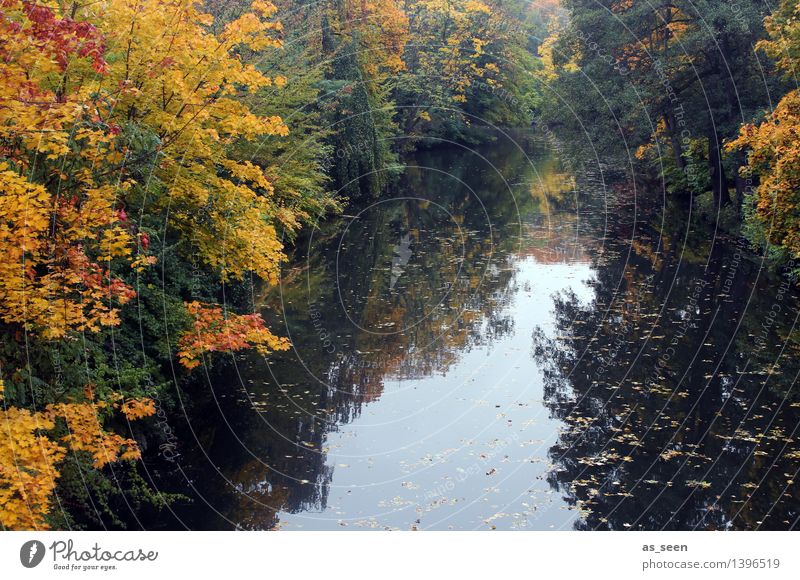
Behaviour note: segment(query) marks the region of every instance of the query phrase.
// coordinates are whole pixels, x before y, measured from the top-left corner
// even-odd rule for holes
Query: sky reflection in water
[[[786,529],[795,524],[800,506],[794,481],[800,462],[796,436],[799,400],[792,387],[796,373],[796,295],[739,253],[732,239],[712,238],[704,226],[688,224],[682,211],[661,210],[646,219],[662,228],[645,227],[623,182],[599,188],[597,176],[567,176],[552,157],[535,149],[530,158],[513,142],[502,140],[475,153],[459,148],[421,152],[408,162],[399,193],[325,224],[299,242],[277,288],[259,290],[256,299],[272,328],[292,339],[294,350],[267,359],[250,354],[213,371],[185,419],[198,440],[182,449],[182,469],[194,486],[171,485],[195,500],[175,508],[175,520],[162,525],[206,529],[629,529],[758,527]]]

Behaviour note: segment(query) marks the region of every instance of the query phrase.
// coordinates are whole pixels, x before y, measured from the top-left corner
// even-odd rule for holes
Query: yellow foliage
[[[207,352],[231,352],[253,347],[263,354],[275,351],[287,350],[291,345],[287,339],[277,337],[268,330],[259,314],[241,315],[225,313],[220,306],[204,304],[196,301],[186,304],[188,310],[194,319],[193,329],[182,335],[178,343],[179,351],[178,356],[182,365],[188,369],[199,367],[201,354]]]
[[[468,0],[465,5],[466,12],[481,12],[487,14],[491,14],[492,12],[488,5],[482,2],[475,0]]]
[[[500,38],[504,34],[501,20],[486,3],[476,0],[418,0],[410,4],[410,9],[415,15],[411,23],[411,32],[419,49],[419,63],[416,68],[422,73],[434,74],[449,81],[453,89],[452,99],[458,103],[466,102],[466,93],[476,80],[480,79],[489,84],[495,84],[491,76],[499,71],[494,63],[477,64],[486,46]]]
[[[556,44],[562,31],[552,25],[548,35],[540,45],[538,51],[543,66],[539,74],[541,78],[548,82],[553,82],[559,75],[554,58],[554,52]]]
[[[364,73],[364,79],[370,92],[375,92],[388,77],[405,69],[403,58],[404,50],[409,38],[409,19],[400,0],[343,0],[343,14],[332,15],[338,35],[351,38],[357,32],[360,47],[358,57]]]
[[[47,528],[43,518],[49,510],[50,501],[59,473],[54,466],[64,457],[66,449],[37,432],[54,428],[53,420],[45,413],[32,413],[27,410],[12,407],[0,411],[0,428],[2,432],[0,439],[0,524],[7,529],[38,529]]]
[[[280,117],[254,115],[240,99],[242,92],[287,83],[284,77],[270,79],[238,56],[241,49],[262,50],[281,46],[279,22],[270,21],[276,6],[260,0],[216,35],[208,29],[213,20],[195,0],[105,0],[80,4],[3,0],[0,28],[0,319],[54,340],[75,331],[93,331],[119,323],[118,307],[133,298],[133,291],[112,274],[113,263],[125,260],[138,271],[155,261],[136,242],[135,230],[121,210],[132,186],[127,169],[145,162],[156,181],[165,184],[165,195],[150,196],[153,212],[170,210],[171,228],[193,242],[192,251],[224,277],[242,278],[249,271],[274,281],[284,252],[274,227],[298,228],[296,217],[273,201],[271,185],[262,168],[227,156],[235,141],[285,136],[289,131]],[[120,136],[125,126],[142,126],[158,137],[158,146],[143,159],[133,157]]]
[[[105,406],[101,403],[62,403],[48,406],[44,411],[34,412],[14,407],[0,409],[0,522],[6,529],[44,529],[48,527],[45,519],[51,508],[52,496],[60,474],[57,465],[65,456],[68,451],[89,453],[95,467],[100,468],[115,461],[140,459],[140,450],[135,441],[103,430],[99,413]],[[131,405],[132,419],[152,415],[155,411],[152,401],[145,400]],[[59,418],[65,421],[67,434],[56,440],[47,437],[44,433],[53,431]]]
[[[102,406],[98,404],[57,404],[48,406],[47,411],[52,417],[64,417],[69,433],[60,439],[73,451],[85,451],[91,455],[94,467],[101,468],[110,463],[123,459],[133,460],[140,458],[140,452],[135,440],[124,438],[116,434],[103,431],[98,412]]]
[[[752,218],[762,228],[767,243],[782,247],[789,251],[793,259],[800,258],[800,221],[797,210],[800,205],[800,105],[800,91],[796,89],[786,94],[760,125],[746,124],[741,127],[739,137],[726,145],[727,150],[744,149],[748,151],[747,164],[741,171],[742,176],[752,181],[754,175],[758,175],[759,181],[752,193],[754,214]],[[796,2],[784,0],[764,23],[771,38],[759,42],[758,46],[775,59],[779,68],[790,78],[794,78],[800,62],[797,51],[800,46],[800,5]]]
[[[129,421],[151,416],[156,412],[154,400],[149,399],[129,399],[121,405],[121,411],[123,414]]]
[[[6,323],[18,323],[30,330],[39,330],[47,338],[59,338],[69,330],[97,330],[100,326],[115,324],[117,320],[116,310],[109,303],[109,296],[124,304],[132,297],[132,292],[109,272],[100,262],[128,254],[130,237],[118,224],[117,215],[113,208],[114,196],[112,187],[85,188],[82,202],[53,197],[44,186],[32,182],[7,169],[0,172],[0,265],[0,314]],[[98,256],[97,262],[86,254],[86,245],[91,245]],[[61,226],[55,231],[51,231],[54,220]]]
[[[151,128],[161,139],[161,161],[155,169],[157,177],[169,187],[168,195],[155,203],[169,206],[174,228],[192,240],[199,257],[209,265],[219,269],[223,277],[240,278],[250,270],[273,281],[283,255],[273,222],[279,214],[271,198],[272,188],[262,168],[227,157],[229,146],[237,141],[284,136],[289,132],[281,117],[254,115],[240,97],[242,91],[252,91],[271,85],[284,86],[286,78],[271,79],[240,59],[237,52],[243,45],[255,51],[280,47],[280,24],[269,20],[276,10],[272,3],[260,0],[253,3],[251,10],[227,25],[217,37],[206,28],[212,17],[200,12],[200,4],[192,0],[142,0],[136,3],[119,0],[108,0],[103,11],[87,6],[87,17],[97,13],[108,26],[107,50],[117,58],[110,60],[104,86],[121,88],[111,93],[114,102],[107,115],[131,119]]]
[[[755,219],[762,224],[768,243],[787,248],[795,259],[800,257],[800,225],[797,215],[797,208],[800,204],[800,142],[800,91],[794,90],[782,98],[772,113],[759,125],[746,124],[741,127],[739,137],[726,145],[727,150],[748,149],[747,166],[741,170],[746,178],[758,173],[760,181],[754,192]]]

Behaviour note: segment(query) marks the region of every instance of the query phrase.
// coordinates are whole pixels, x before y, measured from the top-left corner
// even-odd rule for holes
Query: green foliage
[[[719,172],[711,167],[720,163],[712,152],[737,133],[739,124],[752,118],[769,103],[767,88],[776,89],[776,80],[770,77],[766,88],[761,74],[770,63],[759,62],[753,48],[763,33],[764,6],[747,2],[732,9],[730,3],[720,0],[666,2],[567,0],[562,4],[569,12],[569,23],[557,33],[552,46],[553,67],[548,73],[542,121],[591,149],[626,160],[643,145],[657,146],[660,156],[673,155],[677,169],[686,172],[686,148],[692,149],[698,138],[708,142],[704,162],[717,177],[708,184],[715,192],[717,203],[725,203],[726,190],[735,168],[728,162]],[[701,172],[676,181],[695,191],[701,186]],[[696,150],[687,153],[694,158]]]
[[[350,43],[336,49],[330,82],[327,87],[335,89],[335,94],[329,103],[331,111],[329,118],[332,130],[331,147],[334,152],[332,174],[343,195],[353,200],[362,197],[374,198],[378,196],[386,180],[381,170],[388,162],[388,148],[385,141],[391,133],[386,112],[381,110],[385,100],[385,93],[370,96],[357,56],[359,51],[358,34]]]
[[[422,140],[433,139],[433,144],[443,139],[465,142],[473,142],[481,139],[486,126],[513,127],[530,126],[539,101],[539,90],[536,73],[542,66],[530,48],[543,33],[543,11],[530,10],[526,4],[518,2],[475,3],[457,1],[453,2],[415,2],[408,4],[411,40],[404,56],[407,69],[398,77],[396,97],[401,113],[400,124],[406,136]]]

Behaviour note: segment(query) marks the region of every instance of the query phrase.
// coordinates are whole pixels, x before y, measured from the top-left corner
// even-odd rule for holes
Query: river
[[[797,524],[800,400],[796,391],[798,294],[733,237],[715,229],[659,193],[636,190],[622,175],[573,170],[568,157],[542,139],[514,139],[500,135],[495,143],[473,148],[449,144],[408,157],[398,186],[381,199],[311,228],[297,241],[276,287],[255,287],[252,298],[274,332],[292,339],[292,350],[264,357],[255,353],[232,356],[197,374],[198,382],[180,394],[183,407],[172,420],[180,437],[175,464],[155,470],[159,489],[185,496],[146,525],[160,528],[324,530],[341,529],[461,530],[670,529],[788,529]]]

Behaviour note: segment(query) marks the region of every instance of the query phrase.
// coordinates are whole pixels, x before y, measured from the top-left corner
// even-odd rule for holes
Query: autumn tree
[[[110,387],[113,382],[125,385],[120,413],[128,419],[146,417],[156,409],[133,394],[155,389],[147,371],[136,370],[134,361],[112,359],[121,343],[133,357],[129,338],[145,324],[119,326],[127,315],[123,305],[153,294],[152,284],[138,284],[157,260],[194,262],[204,279],[230,285],[252,274],[274,283],[284,256],[280,233],[296,231],[309,216],[307,199],[288,190],[276,195],[269,158],[242,158],[242,143],[285,138],[289,128],[266,104],[251,110],[252,96],[263,90],[279,91],[287,84],[284,75],[262,72],[241,55],[281,48],[282,25],[274,19],[275,5],[259,0],[215,31],[212,18],[193,0],[114,0],[68,5],[52,1],[0,0],[0,324],[6,337],[0,359],[4,383],[2,424],[6,431],[0,452],[0,488],[4,527],[45,527],[52,516],[52,497],[64,475],[57,464],[70,453],[87,469],[98,471],[115,462],[138,459],[137,443],[105,427],[117,398]],[[191,356],[216,348],[285,348],[285,342],[270,334],[257,314],[240,317],[231,313],[224,318],[228,341],[217,335],[189,346]],[[180,297],[186,283],[164,275],[161,301],[175,308],[166,314],[171,323],[186,322],[197,338],[196,312],[219,312],[212,303],[186,309]],[[248,328],[234,337],[244,320]],[[213,303],[213,290],[202,292]]]
[[[480,81],[488,88],[497,85],[500,69],[496,43],[501,39],[503,22],[499,8],[479,0],[421,0],[408,3],[409,18],[412,40],[405,58],[409,72],[402,80],[400,98],[404,108],[403,129],[406,135],[412,135],[436,117],[440,120],[459,116],[458,110],[466,103],[473,84]]]
[[[50,338],[62,338],[69,330],[95,330],[118,322],[115,305],[129,301],[133,291],[111,272],[111,260],[132,257],[134,240],[120,212],[119,198],[131,184],[108,172],[108,166],[120,165],[124,155],[117,143],[120,125],[103,119],[94,105],[93,90],[83,79],[106,74],[105,39],[93,24],[61,16],[58,10],[38,3],[4,0],[0,17],[0,35],[4,40],[0,53],[0,249],[0,317],[4,322],[16,324]]]
[[[729,188],[742,183],[733,183],[733,169],[723,156],[722,143],[769,101],[766,88],[774,83],[769,77],[765,84],[761,71],[769,63],[759,63],[752,48],[763,35],[764,6],[754,3],[741,3],[734,10],[728,2],[709,0],[701,2],[666,1],[568,0],[562,3],[569,12],[569,22],[557,35],[557,39],[546,46],[555,68],[546,83],[548,96],[543,121],[595,149],[629,162],[643,145],[652,147],[654,154],[650,156],[658,170],[668,174],[673,189],[698,193],[711,190],[717,208],[730,203]]]
[[[322,4],[319,16],[322,65],[325,70],[325,78],[319,98],[331,129],[330,141],[332,152],[330,172],[338,191],[351,200],[378,196],[389,180],[387,168],[397,163],[390,140],[396,132],[393,91],[398,75],[405,67],[403,60],[408,38],[408,19],[400,1],[330,0]]]
[[[45,529],[49,527],[47,517],[52,507],[54,493],[60,476],[59,463],[69,454],[85,455],[90,465],[98,469],[118,461],[134,461],[142,457],[139,447],[135,440],[102,429],[102,415],[108,410],[106,403],[89,401],[80,403],[61,403],[49,405],[42,411],[31,411],[14,407],[3,407],[0,412],[0,525],[4,529]],[[129,421],[153,415],[156,410],[152,401],[130,399],[116,406]],[[3,399],[4,383],[0,380],[0,404],[4,403]]]
[[[75,7],[67,17],[59,7],[8,0],[0,24],[9,41],[4,43],[2,78],[6,100],[0,109],[3,183],[4,255],[0,311],[6,321],[42,326],[51,336],[61,336],[68,330],[94,329],[117,322],[111,300],[128,301],[132,293],[110,273],[110,260],[126,256],[136,267],[148,241],[135,245],[136,227],[128,223],[125,204],[136,204],[141,212],[164,213],[187,251],[195,253],[224,279],[241,277],[248,271],[274,281],[282,254],[275,224],[294,230],[300,225],[291,209],[274,203],[266,168],[230,157],[227,152],[235,142],[284,135],[289,131],[279,116],[256,116],[239,98],[242,92],[285,83],[284,77],[268,78],[234,54],[242,45],[257,50],[280,46],[280,24],[270,20],[275,6],[256,0],[251,10],[230,23],[216,36],[206,30],[211,21],[192,0],[174,3],[109,1]],[[144,164],[150,174],[146,188],[133,187],[132,168]],[[143,147],[142,133],[150,138]]]
[[[178,354],[181,364],[190,369],[200,365],[200,357],[203,353],[216,352],[232,352],[254,347],[264,355],[276,350],[286,350],[290,347],[287,339],[275,337],[266,327],[259,314],[239,315],[224,312],[221,307],[205,305],[195,301],[186,305],[194,320],[193,328],[182,335],[178,345],[179,350]]]
[[[800,255],[800,219],[797,209],[800,205],[800,152],[797,147],[800,133],[800,91],[794,89],[786,94],[761,124],[748,123],[742,126],[739,136],[728,144],[728,150],[747,150],[747,163],[741,170],[741,178],[751,185],[747,202],[747,230],[753,242],[775,250],[779,259],[797,259]],[[757,45],[775,60],[788,79],[794,80],[798,69],[800,50],[800,7],[797,3],[784,0],[776,11],[765,22],[770,36]]]

